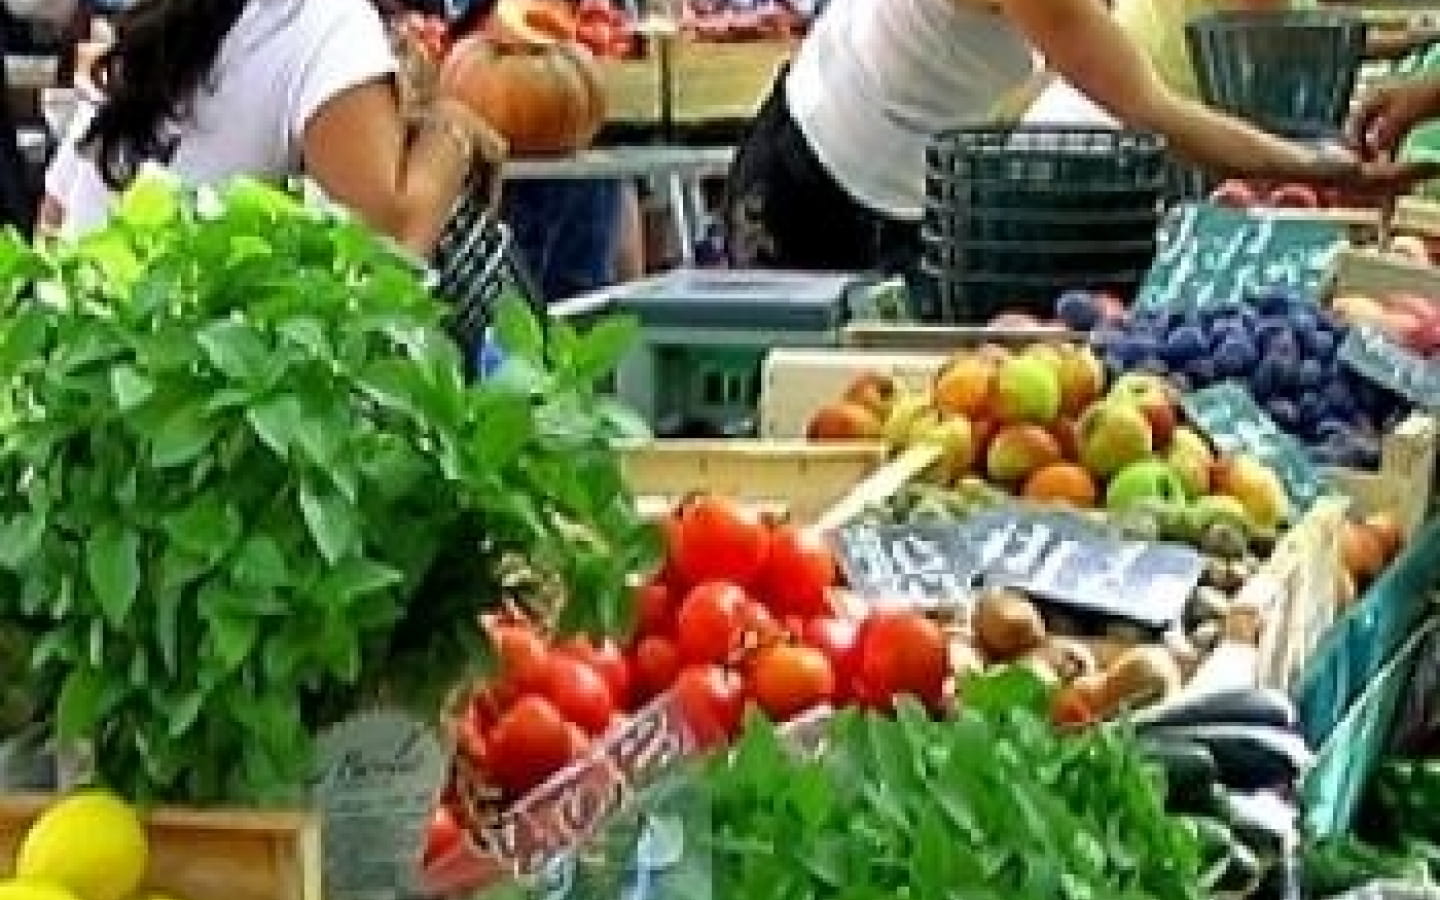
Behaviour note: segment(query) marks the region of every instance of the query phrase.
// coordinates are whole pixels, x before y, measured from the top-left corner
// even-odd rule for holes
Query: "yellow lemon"
[[[0,882],[0,900],[77,900],[72,893],[54,884],[39,881],[20,879]]]
[[[27,834],[19,849],[15,873],[23,880],[33,880],[59,885],[83,900],[124,900],[136,891],[148,866],[148,845],[144,829],[134,809],[111,793],[87,790],[62,799],[39,817]],[[0,894],[0,900],[26,900],[22,897],[11,898]]]

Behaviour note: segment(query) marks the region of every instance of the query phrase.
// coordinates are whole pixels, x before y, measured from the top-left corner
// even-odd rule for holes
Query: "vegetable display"
[[[412,264],[376,242],[364,229],[303,207],[279,192],[248,182],[190,198],[154,176],[140,179],[122,201],[114,225],[74,245],[31,248],[10,237],[0,243],[0,480],[0,611],[35,634],[32,687],[62,741],[87,743],[99,779],[133,801],[204,803],[292,800],[308,778],[313,730],[382,697],[437,708],[439,695],[485,656],[474,617],[514,594],[507,573],[516,561],[563,586],[565,601],[546,610],[560,629],[620,630],[629,616],[625,576],[645,567],[652,543],[628,496],[607,440],[629,421],[590,387],[625,349],[630,331],[618,322],[583,338],[562,326],[543,344],[539,326],[516,306],[504,307],[499,326],[512,362],[479,388],[464,384],[460,356],[444,329],[446,309],[424,292]]]

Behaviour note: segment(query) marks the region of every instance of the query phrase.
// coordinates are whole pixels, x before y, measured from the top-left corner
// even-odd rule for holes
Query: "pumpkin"
[[[568,155],[589,146],[605,120],[605,100],[596,65],[588,50],[570,40],[550,43],[505,43],[472,36],[455,45],[441,73],[441,91],[465,103],[506,138],[513,156]]]

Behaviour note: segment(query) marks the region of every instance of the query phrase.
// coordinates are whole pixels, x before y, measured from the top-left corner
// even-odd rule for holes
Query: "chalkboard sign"
[[[841,562],[851,588],[863,597],[927,604],[966,604],[981,587],[1005,586],[1084,611],[1123,618],[1159,629],[1178,621],[1201,575],[1204,561],[1198,552],[1186,546],[1125,540],[1098,525],[1066,513],[1008,507],[984,512],[955,523],[940,525],[853,525],[841,530],[838,541]]]
[[[1398,344],[1382,330],[1369,326],[1362,326],[1351,329],[1340,350],[1340,359],[1361,376],[1391,390],[1420,407],[1431,410],[1440,409],[1440,361],[1417,354]]]
[[[1320,471],[1298,439],[1280,428],[1254,400],[1247,389],[1236,382],[1226,381],[1183,396],[1181,402],[1188,419],[1202,430],[1222,454],[1244,454],[1252,456],[1272,469],[1282,481],[1295,511],[1307,510],[1327,490]]]
[[[1159,251],[1134,301],[1139,308],[1196,309],[1239,303],[1259,290],[1281,288],[1319,303],[1335,252],[1346,242],[1344,227],[1334,223],[1266,217],[1206,204],[1182,205],[1167,221],[1161,231]]]

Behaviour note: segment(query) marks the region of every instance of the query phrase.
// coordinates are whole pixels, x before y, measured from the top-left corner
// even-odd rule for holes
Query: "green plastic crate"
[[[1349,832],[1367,784],[1389,743],[1395,719],[1416,663],[1421,659],[1440,623],[1433,616],[1414,631],[1395,654],[1382,666],[1320,748],[1314,766],[1306,775],[1301,790],[1302,820],[1308,837],[1317,838],[1336,836]]]
[[[1313,747],[1326,743],[1361,694],[1391,658],[1427,612],[1429,591],[1435,587],[1440,569],[1440,521],[1421,529],[1403,552],[1348,613],[1331,627],[1312,655],[1299,680],[1295,695],[1304,736]]]

